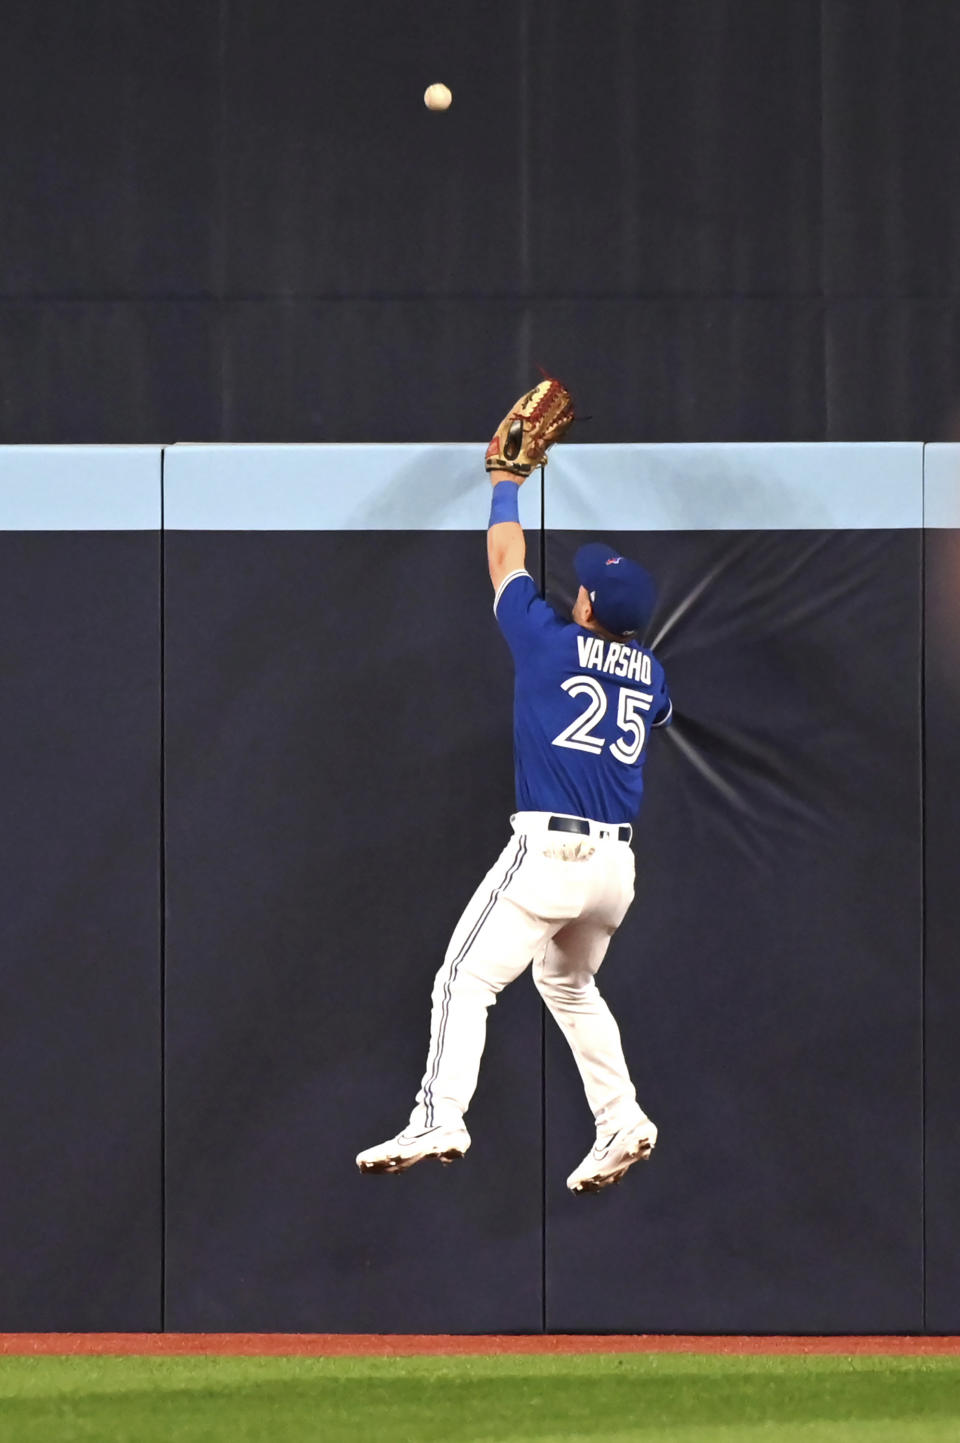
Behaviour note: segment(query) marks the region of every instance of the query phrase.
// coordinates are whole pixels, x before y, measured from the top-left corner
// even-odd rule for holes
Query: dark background
[[[20,0],[6,8],[0,68],[0,120],[7,158],[0,174],[0,441],[317,440],[478,439],[539,364],[565,377],[591,421],[578,440],[918,439],[950,434],[960,377],[957,306],[960,277],[960,89],[956,82],[960,8],[951,0],[597,0],[410,0],[221,0],[88,0]],[[448,114],[428,114],[420,97],[439,78],[455,92]]]

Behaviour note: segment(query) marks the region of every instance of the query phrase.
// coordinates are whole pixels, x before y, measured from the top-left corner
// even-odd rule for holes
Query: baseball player
[[[570,396],[552,379],[523,396],[498,429],[486,454],[494,492],[488,534],[488,558],[496,618],[512,652],[515,668],[514,738],[517,811],[511,819],[513,836],[477,890],[457,925],[434,983],[428,1060],[410,1121],[396,1137],[357,1156],[362,1172],[400,1172],[430,1157],[446,1164],[465,1155],[471,1140],[463,1121],[478,1079],[488,1011],[500,991],[532,964],[534,983],[573,1051],[596,1127],[596,1144],[566,1181],[573,1193],[594,1192],[619,1181],[634,1163],[650,1157],[658,1130],[640,1107],[625,1062],[618,1027],[594,978],[634,895],[633,821],[642,799],[644,763],[651,729],[669,724],[672,708],[661,665],[637,640],[650,619],[656,594],[644,568],[598,542],[581,547],[574,560],[579,589],[570,621],[559,616],[542,600],[525,565],[525,538],[518,519],[518,488],[574,419]]]

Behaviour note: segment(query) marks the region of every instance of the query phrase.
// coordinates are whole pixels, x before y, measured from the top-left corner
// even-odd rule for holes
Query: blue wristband
[[[519,522],[518,499],[519,485],[511,481],[499,481],[493,487],[491,508],[488,527],[503,522]]]

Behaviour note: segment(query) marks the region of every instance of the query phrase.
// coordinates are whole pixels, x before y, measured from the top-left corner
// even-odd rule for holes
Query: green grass
[[[369,1359],[0,1357],[0,1443],[161,1443],[368,1443],[528,1443],[630,1443],[827,1443],[936,1443],[960,1440],[960,1359],[607,1355],[599,1356]]]

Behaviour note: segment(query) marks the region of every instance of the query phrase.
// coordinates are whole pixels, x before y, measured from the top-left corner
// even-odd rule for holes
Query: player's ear
[[[585,587],[581,585],[579,590],[574,609],[575,614],[579,624],[584,625],[589,623],[593,617],[593,612],[589,594]]]

